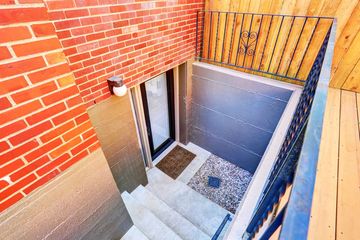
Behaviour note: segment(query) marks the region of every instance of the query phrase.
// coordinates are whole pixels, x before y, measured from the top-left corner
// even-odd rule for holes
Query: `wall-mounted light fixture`
[[[123,96],[126,94],[127,90],[127,88],[123,81],[123,79],[119,76],[112,76],[114,77],[110,77],[107,81],[108,81],[109,88],[111,93],[117,96]]]

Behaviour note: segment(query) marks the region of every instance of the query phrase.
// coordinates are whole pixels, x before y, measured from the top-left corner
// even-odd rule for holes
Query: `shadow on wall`
[[[242,168],[252,173],[254,173],[264,153],[292,93],[291,90],[269,85],[220,72],[215,70],[217,67],[211,69],[202,67],[201,64],[193,64],[191,115],[189,130],[189,140],[218,156],[229,161]]]
[[[136,129],[129,97],[130,96],[126,95],[122,97],[113,96],[107,100],[96,105],[88,110],[89,115],[98,137],[116,183],[120,191],[121,192],[126,191],[130,192],[136,188],[139,184],[146,185],[147,183],[147,179],[142,155],[137,137]]]

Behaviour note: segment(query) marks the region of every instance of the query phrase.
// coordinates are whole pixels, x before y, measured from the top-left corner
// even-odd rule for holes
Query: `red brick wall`
[[[90,105],[109,97],[109,93],[106,81],[108,77],[115,75],[123,76],[127,84],[131,85],[141,82],[159,74],[189,59],[193,56],[195,41],[196,11],[204,7],[204,0],[164,0],[150,1],[128,0],[93,0],[89,1],[79,0],[70,1],[46,0],[50,16],[54,23],[59,38],[67,58],[74,73],[80,93],[86,103]]]
[[[11,5],[11,1],[7,1],[10,5],[0,7],[0,211],[4,210],[56,176],[77,161],[99,147],[97,139],[86,112],[86,107],[80,96],[70,69],[62,50],[53,25],[49,20],[47,10],[44,4]]]
[[[9,4],[0,6],[0,211],[4,210],[56,176],[74,163],[99,147],[99,144],[85,109],[110,96],[106,80],[109,76],[122,75],[129,86],[139,83],[171,68],[193,57],[195,41],[196,10],[204,8],[204,0],[164,0],[150,1],[126,0],[45,0],[45,5],[39,0],[18,0],[16,6],[12,0],[0,0],[0,4]]]

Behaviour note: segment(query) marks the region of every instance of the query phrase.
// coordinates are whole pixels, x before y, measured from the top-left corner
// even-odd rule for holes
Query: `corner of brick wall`
[[[24,0],[25,5],[21,4],[22,0],[18,0],[21,3],[15,4],[11,1],[6,1],[8,5],[0,5],[0,212],[12,205],[38,188],[99,147],[98,141],[86,111],[86,107],[75,84],[75,79],[67,62],[53,25],[49,18],[48,11],[44,4],[38,1]]]
[[[0,0],[0,211],[3,211],[49,181],[100,146],[86,111],[87,108],[110,97],[106,79],[114,75],[121,75],[129,87],[140,83],[192,58],[194,53],[195,41],[196,11],[204,8],[204,0],[159,0],[149,1],[127,0],[22,0]]]

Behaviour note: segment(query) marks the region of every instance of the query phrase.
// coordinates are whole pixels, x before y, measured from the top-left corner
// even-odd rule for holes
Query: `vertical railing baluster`
[[[226,12],[224,27],[223,39],[222,48],[220,61],[223,62],[224,47],[225,43],[225,39],[226,33],[228,29],[227,25],[228,17],[228,12]]]
[[[220,21],[220,12],[218,12],[218,17],[217,21],[216,34],[215,39],[216,37],[215,44],[214,59],[215,62],[216,60],[216,54],[217,50],[218,38],[219,25]]]
[[[237,49],[236,53],[235,66],[237,66],[238,59],[239,53],[239,49],[241,41],[242,31],[243,26],[244,18],[245,13],[243,13],[242,16],[242,21],[240,30],[239,35],[239,37]]]
[[[254,53],[252,57],[251,68],[253,68],[253,65],[256,52],[257,46],[259,39],[259,32],[260,34],[263,18],[263,16],[265,15],[261,15],[261,18],[259,28],[257,33],[257,37],[254,50]]]
[[[260,61],[258,68],[258,70],[260,70],[264,54],[264,50],[265,51],[268,39],[268,37],[269,37],[272,24],[273,18],[273,14],[271,17],[270,24],[267,36],[265,42],[262,55]]]
[[[210,15],[210,27],[209,31],[208,44],[208,52],[207,59],[210,59],[211,48],[210,44],[212,35],[212,17],[213,13],[211,10]]]
[[[295,17],[292,17],[292,20],[289,32],[288,33],[285,43],[285,45],[283,49],[283,51],[281,55],[280,59],[276,72],[277,75],[284,55],[288,42],[289,38],[290,37],[293,26],[295,19]]]
[[[274,54],[277,44],[278,40],[281,30],[282,25],[284,20],[284,16],[282,16],[282,17],[279,29],[275,42],[271,56],[267,71],[268,73],[272,62],[272,61]]]
[[[248,47],[250,36],[251,38],[251,32],[252,24],[254,15],[253,13],[251,18],[249,30],[246,46],[246,48]],[[249,49],[245,49],[243,61],[242,66],[244,66],[245,61],[247,54],[247,50]]]
[[[316,31],[316,29],[320,20],[320,18],[317,18],[317,21],[315,27],[314,27],[309,41],[302,57],[302,59],[299,66],[295,76],[296,79],[297,77],[299,72],[302,66],[302,64],[306,55],[312,40],[314,35]]]
[[[233,49],[232,45],[234,40],[233,41],[234,36],[234,32],[235,24],[237,17],[237,13],[234,13],[233,22],[231,37],[230,42],[229,51],[227,64],[229,64],[230,60],[230,57]]]
[[[308,17],[305,17],[305,21],[304,22],[298,38],[293,52],[291,57],[290,62],[287,69],[285,76],[288,76],[288,72],[291,66],[294,56],[298,46],[300,40],[304,29],[308,19]]]

